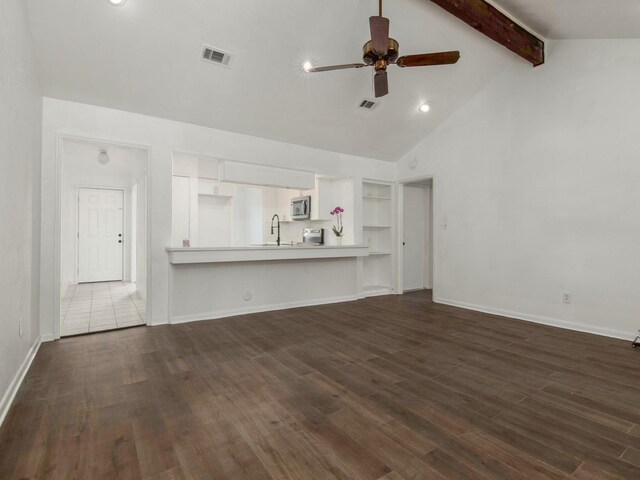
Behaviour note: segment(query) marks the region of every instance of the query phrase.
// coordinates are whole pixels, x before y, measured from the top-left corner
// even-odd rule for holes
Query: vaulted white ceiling
[[[504,9],[541,35],[551,39],[605,39],[640,38],[640,0],[497,0],[496,4]]]
[[[460,49],[462,60],[455,66],[406,69],[390,68],[390,93],[369,113],[356,108],[362,99],[373,97],[371,69],[304,74],[299,65],[308,58],[316,65],[359,62],[363,43],[369,38],[368,16],[376,14],[377,0],[248,0],[236,1],[214,0],[128,0],[124,7],[113,7],[105,0],[28,0],[30,20],[45,96],[120,109],[319,148],[392,161],[401,157],[465,101],[513,62],[521,60],[427,0],[387,0],[384,14],[391,19],[391,35],[400,42],[401,54]],[[555,22],[554,4],[573,3],[611,4],[611,0],[541,0],[533,3],[552,5],[542,11],[526,7],[528,0],[502,0],[503,6],[523,15],[532,27],[543,33],[564,26]],[[228,51],[235,56],[229,70],[199,60],[203,43]],[[425,101],[433,106],[429,114],[418,113],[418,106]],[[614,0],[622,3],[636,0]]]

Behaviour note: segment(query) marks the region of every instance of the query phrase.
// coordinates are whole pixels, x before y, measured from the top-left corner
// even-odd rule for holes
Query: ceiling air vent
[[[367,110],[371,110],[375,105],[375,102],[365,99],[359,105],[359,107]]]
[[[222,66],[229,67],[231,62],[232,57],[229,53],[208,45],[204,45],[202,51],[202,60],[208,62],[218,65]]]

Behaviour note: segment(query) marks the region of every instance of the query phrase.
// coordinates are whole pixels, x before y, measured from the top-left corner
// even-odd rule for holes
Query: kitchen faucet
[[[271,220],[271,233],[273,236],[274,232],[274,219],[277,219],[277,245],[280,246],[281,239],[280,236],[280,220],[278,214],[274,214]]]

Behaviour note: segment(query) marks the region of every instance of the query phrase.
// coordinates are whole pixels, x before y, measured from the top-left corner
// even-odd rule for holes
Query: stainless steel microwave
[[[304,196],[291,199],[290,216],[291,220],[306,220],[310,219],[311,209],[311,196]]]

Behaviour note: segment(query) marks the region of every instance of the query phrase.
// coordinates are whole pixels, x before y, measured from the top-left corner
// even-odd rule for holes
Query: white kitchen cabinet
[[[293,198],[307,196],[311,196],[311,220],[323,220],[327,221],[332,220],[331,212],[336,206],[334,198],[334,185],[332,179],[320,177],[316,177],[314,189],[306,190],[292,190],[289,197],[289,201]]]
[[[315,173],[306,171],[297,170],[253,164],[225,160],[219,162],[218,173],[218,179],[226,182],[250,185],[267,186],[286,188],[313,188],[314,184]]]
[[[237,187],[235,184],[223,182],[219,182],[218,186],[218,190],[217,194],[218,196],[233,197],[235,196],[237,191]]]
[[[217,180],[206,178],[198,178],[198,193],[201,195],[207,195],[225,197],[232,197],[236,195],[236,185],[223,182],[220,182]]]

